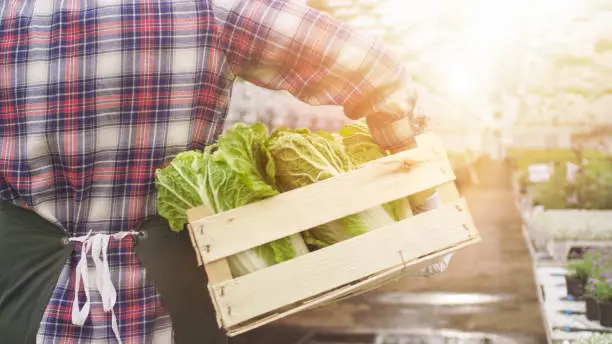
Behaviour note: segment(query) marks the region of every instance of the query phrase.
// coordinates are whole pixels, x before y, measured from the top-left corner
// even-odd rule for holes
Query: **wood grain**
[[[385,165],[374,165],[264,200],[193,222],[194,227],[200,227],[195,232],[204,263],[206,263],[233,255],[246,250],[332,221],[385,203],[392,200],[454,180],[455,176],[448,161],[443,159],[421,164],[408,171],[402,169],[390,170]]]
[[[247,332],[280,319],[305,310],[313,309],[337,302],[345,298],[349,298],[372,290],[409,274],[418,272],[423,268],[429,265],[447,254],[481,242],[481,238],[477,236],[469,240],[445,250],[434,253],[430,256],[425,257],[415,260],[414,264],[407,267],[401,264],[355,283],[351,283],[300,303],[294,304],[294,307],[277,312],[273,312],[266,315],[229,328],[227,334],[231,337]]]
[[[472,232],[463,228],[475,228],[463,199],[439,208],[334,245],[329,247],[259,271],[212,286],[211,290],[219,305],[224,325],[230,327],[281,308],[391,268],[400,264],[406,267],[417,263],[419,258],[424,258],[433,253],[453,247],[474,238]]]

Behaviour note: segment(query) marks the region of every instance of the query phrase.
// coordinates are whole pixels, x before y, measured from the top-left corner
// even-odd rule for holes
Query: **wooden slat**
[[[189,221],[193,224],[204,262],[214,261],[334,220],[434,186],[455,179],[450,163],[446,159],[444,148],[440,140],[432,133],[418,137],[419,148],[374,161],[357,170],[258,202],[208,217],[202,207],[194,208],[188,212]],[[404,161],[419,161],[424,162],[410,169],[404,168]]]
[[[204,206],[192,209],[187,210],[188,219],[191,223],[191,219],[197,219],[209,216],[213,214],[212,210],[209,208]],[[197,238],[195,232],[195,228],[190,224],[188,224],[187,227],[191,241],[195,251],[198,265],[200,267],[203,263],[201,252],[199,248],[200,246],[197,241]]]
[[[230,267],[226,259],[223,259],[204,265],[205,269],[208,279],[209,293],[213,296],[213,291],[211,286],[227,281],[231,280],[233,277],[231,273]],[[212,301],[218,326],[223,329],[224,325],[222,315],[223,314],[217,299],[218,298],[212,297]]]
[[[345,286],[323,294],[310,300],[304,302],[282,312],[270,314],[252,321],[248,321],[243,324],[230,328],[227,333],[231,337],[244,333],[275,321],[302,311],[322,307],[331,303],[337,302],[345,298],[349,298],[379,287],[387,283],[394,281],[411,272],[419,271],[441,257],[447,254],[481,242],[480,236],[477,236],[460,244],[426,257],[421,258],[414,261],[414,265],[407,267],[401,264],[398,265],[357,283],[349,284]]]
[[[398,199],[410,194],[439,185],[455,179],[448,160],[439,160],[425,163],[415,167],[409,172],[397,170],[393,172],[388,170],[386,166],[374,165],[302,188],[268,199],[197,221],[191,223],[196,227],[201,227],[195,233],[205,263],[230,256],[246,250],[308,229],[363,210],[378,206],[392,200]]]
[[[190,240],[194,249],[197,261],[197,265],[200,266],[204,263],[202,259],[200,250],[196,240],[193,227],[189,224],[188,223],[187,228],[190,238]]]
[[[222,259],[205,265],[205,269],[208,276],[209,284],[216,284],[233,278],[231,272],[228,262],[224,259]],[[209,216],[213,214],[212,210],[207,207],[198,207],[188,211],[188,220],[195,219]],[[198,258],[199,265],[201,265],[201,251],[198,247],[202,246],[197,242],[198,235],[196,235],[196,227],[189,223],[188,228],[192,242],[197,246],[195,247]]]
[[[217,261],[204,265],[205,270],[208,277],[209,294],[213,295],[213,292],[211,286],[227,281],[231,280],[233,278],[230,267],[226,259],[222,259]],[[216,298],[212,297],[212,301],[215,311],[216,318],[219,328],[224,327],[222,316],[222,310]]]
[[[222,259],[208,264],[204,266],[208,279],[209,286],[227,281],[233,278],[229,265],[226,259]],[[187,225],[188,229],[197,258],[199,267],[202,264],[201,251],[197,242],[197,238],[195,234],[196,229],[190,224]],[[188,211],[188,219],[209,216],[212,214],[212,210],[207,207],[201,207]],[[221,312],[215,298],[212,301],[215,309],[217,321],[220,328],[223,326],[222,320],[220,316]]]
[[[314,300],[310,302],[312,308],[320,307],[330,303],[338,302],[346,298],[350,298],[371,291],[388,283],[404,277],[421,277],[421,273],[423,269],[438,261],[447,254],[477,243],[481,242],[481,236],[477,235],[471,239],[463,243],[444,250],[433,253],[415,261],[409,266],[399,264],[390,269],[381,272],[357,283],[351,284],[340,289],[340,292],[333,292],[338,297],[331,301],[321,304]]]
[[[189,222],[191,223],[201,219],[204,218],[211,216],[213,213],[210,208],[209,208],[205,206],[200,206],[195,208],[189,209],[187,211],[187,217]]]
[[[205,269],[207,273],[208,277],[209,285],[215,285],[225,281],[231,280],[233,277],[231,273],[231,270],[228,263],[226,259],[222,259],[220,260],[205,264]]]
[[[475,228],[464,199],[442,207],[348,240],[309,254],[211,287],[220,309],[224,327],[230,327],[280,308],[322,293],[401,264],[408,266],[415,263],[417,258],[460,244],[473,238],[472,234],[463,228]]]

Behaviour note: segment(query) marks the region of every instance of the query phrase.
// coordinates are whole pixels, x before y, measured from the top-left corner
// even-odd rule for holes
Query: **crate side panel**
[[[474,224],[463,199],[428,212],[365,234],[295,259],[212,287],[221,309],[224,324],[231,326],[306,299],[401,264],[409,266],[428,255],[466,242],[474,237]]]

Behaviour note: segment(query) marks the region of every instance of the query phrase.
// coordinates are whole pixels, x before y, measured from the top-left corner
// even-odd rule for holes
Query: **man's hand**
[[[416,90],[411,93],[410,102],[411,113],[400,119],[394,119],[389,114],[379,113],[365,118],[372,135],[373,140],[379,145],[393,154],[416,147],[416,143],[415,138],[426,131],[429,119],[423,112],[418,103],[418,94]]]

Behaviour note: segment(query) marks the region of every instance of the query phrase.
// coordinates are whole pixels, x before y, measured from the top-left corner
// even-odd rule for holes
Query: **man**
[[[0,333],[6,342],[71,343],[121,343],[217,342],[209,300],[197,299],[205,293],[204,274],[196,266],[185,238],[178,242],[156,216],[154,172],[183,150],[200,149],[214,141],[223,127],[233,81],[238,77],[269,89],[286,90],[309,104],[342,105],[348,118],[366,118],[376,141],[386,149],[399,149],[414,136],[413,111],[416,100],[400,62],[378,43],[322,13],[285,0],[24,0],[0,2],[0,201],[0,272]],[[163,278],[177,269],[184,272]]]

